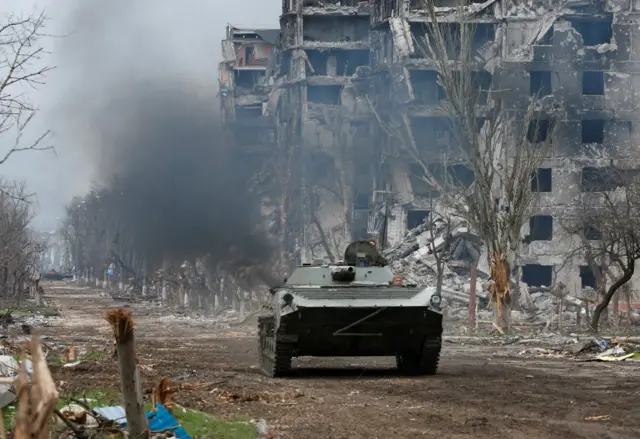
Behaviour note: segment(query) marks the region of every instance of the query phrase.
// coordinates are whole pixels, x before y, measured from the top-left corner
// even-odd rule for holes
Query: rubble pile
[[[492,320],[492,311],[488,308],[489,300],[485,286],[489,274],[483,266],[482,244],[479,238],[470,232],[464,223],[451,227],[442,219],[434,219],[432,231],[426,222],[409,231],[401,242],[384,250],[383,254],[393,271],[403,276],[407,282],[435,288],[437,280],[437,259],[432,251],[433,247],[442,256],[443,266],[443,284],[442,288],[443,304],[449,320],[459,320],[466,319],[468,315],[468,300],[471,287],[471,265],[477,263],[476,293],[478,302],[478,320],[488,322]],[[519,286],[522,297],[527,299],[522,304],[525,311],[513,311],[511,315],[513,324],[538,325],[550,329],[579,324],[579,320],[587,321],[589,317],[585,309],[587,303],[593,304],[598,300],[594,291],[583,291],[582,297],[573,297],[560,290],[546,289],[529,293],[528,285],[521,281]]]
[[[389,263],[390,268],[396,273],[403,275],[406,281],[420,285],[435,286],[437,281],[437,260],[432,251],[433,247],[442,256],[443,266],[443,282],[442,295],[444,299],[444,304],[454,312],[463,305],[468,305],[468,298],[471,287],[471,264],[479,259],[481,250],[480,240],[475,235],[471,234],[465,225],[449,228],[443,219],[434,219],[432,230],[426,222],[409,231],[401,243],[384,250],[383,254]],[[476,292],[480,306],[487,306],[488,298],[482,284],[488,277],[486,273],[478,271],[476,282]]]

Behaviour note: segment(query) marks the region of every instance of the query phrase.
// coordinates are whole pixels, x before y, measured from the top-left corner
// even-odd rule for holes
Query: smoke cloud
[[[271,259],[272,248],[261,228],[259,199],[249,193],[249,182],[257,167],[258,159],[241,152],[242,147],[227,140],[221,127],[214,87],[217,68],[213,58],[203,60],[203,52],[192,47],[199,35],[192,34],[195,24],[182,23],[186,33],[180,36],[179,22],[168,20],[174,17],[156,3],[142,2],[130,7],[124,1],[103,2],[85,1],[78,9],[72,20],[73,34],[69,37],[63,54],[76,71],[67,88],[64,115],[74,122],[66,122],[82,140],[82,154],[93,163],[97,180],[114,188],[120,196],[112,206],[125,230],[135,237],[137,250],[160,260],[163,254],[189,259],[210,254],[214,260],[231,264],[234,269],[262,264]],[[200,34],[211,29],[210,25],[199,29]],[[155,23],[145,12],[158,17]],[[201,73],[208,70],[205,82]]]
[[[120,202],[114,207],[126,230],[132,232],[138,246],[148,254],[168,254],[183,258],[192,258],[209,254],[221,260],[234,259],[234,263],[256,263],[270,256],[270,248],[260,228],[259,201],[251,195],[248,186],[254,170],[249,156],[239,152],[239,146],[225,140],[218,120],[210,102],[198,98],[188,86],[175,83],[169,89],[164,81],[147,81],[120,88],[98,115],[102,122],[96,126],[96,133],[101,139],[101,155],[106,178],[113,178],[113,185],[120,193]],[[121,117],[124,110],[126,121]]]

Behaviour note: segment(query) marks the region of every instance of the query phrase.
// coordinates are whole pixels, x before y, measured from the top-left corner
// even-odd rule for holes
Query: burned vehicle
[[[442,326],[441,297],[435,294],[435,288],[424,288],[400,283],[372,243],[365,241],[355,241],[346,248],[344,261],[336,265],[316,265],[306,264],[295,269],[282,285],[271,289],[271,297],[258,321],[259,339],[260,367],[268,377],[283,377],[291,370],[292,358],[304,356],[333,357],[346,356],[394,356],[400,373],[411,375],[431,375],[437,372],[441,346]]]

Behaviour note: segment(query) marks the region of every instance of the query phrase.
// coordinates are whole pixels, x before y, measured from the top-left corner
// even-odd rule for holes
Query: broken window
[[[527,133],[527,140],[532,143],[538,143],[551,142],[550,135],[550,124],[549,120],[544,119],[538,120],[534,119],[529,122]]]
[[[235,113],[235,117],[236,121],[245,121],[258,118],[262,115],[262,105],[253,105],[251,106],[240,106],[236,107]]]
[[[471,80],[474,87],[478,92],[478,104],[486,104],[487,102],[489,90],[491,89],[492,83],[492,75],[488,72],[475,72],[475,71],[471,73]]]
[[[437,75],[435,71],[415,70],[411,70],[410,73],[411,85],[415,96],[418,102],[424,105],[436,103],[444,99],[444,92],[437,81]]]
[[[313,86],[307,86],[307,101],[310,103],[315,103],[333,105],[338,105],[340,102],[340,98],[342,87],[339,85],[315,85]]]
[[[470,168],[463,164],[450,165],[446,167],[446,174],[444,164],[440,162],[427,164],[427,168],[429,173],[429,177],[431,177],[437,181],[439,185],[446,186],[456,185],[455,186],[468,188],[474,182],[474,173]]]
[[[439,23],[441,33],[445,41],[447,55],[450,60],[458,59],[461,51],[460,27],[460,23]],[[495,25],[491,23],[474,23],[475,30],[472,45],[472,51],[477,51],[489,42],[494,41],[495,37]],[[425,36],[429,34],[430,30],[426,29],[424,23],[411,23],[410,26],[412,37],[419,47],[424,46]],[[411,58],[424,58],[424,50],[416,50]]]
[[[450,146],[452,134],[449,129],[450,123],[446,118],[432,117],[413,117],[411,120],[411,129],[413,137],[419,150],[424,154],[426,159],[434,161],[440,159],[446,147]]]
[[[367,40],[369,37],[369,32],[370,24],[368,16],[356,16],[352,15],[344,16],[314,15],[305,15],[303,18],[303,41],[308,42],[351,42]]]
[[[553,45],[554,26],[552,25],[546,32],[543,36],[536,41],[535,45]]]
[[[552,191],[552,168],[538,168],[533,174],[531,182],[531,192],[543,192],[547,193]]]
[[[370,195],[367,193],[359,192],[354,196],[353,208],[357,210],[366,210],[370,208]]]
[[[530,228],[529,241],[547,241],[552,240],[553,236],[553,217],[549,215],[537,215],[531,217],[529,222]]]
[[[604,143],[604,129],[605,121],[596,119],[594,120],[583,120],[581,123],[581,128],[582,144],[600,144]]]
[[[522,281],[530,287],[551,287],[553,280],[553,266],[549,265],[533,264],[527,264],[522,266]]]
[[[318,75],[323,76],[327,74],[328,51],[312,50],[306,51],[309,63],[313,70],[312,75]]]
[[[292,52],[290,51],[281,51],[279,55],[280,56],[280,60],[279,71],[280,76],[284,76],[288,74],[291,67]]]
[[[582,91],[583,95],[604,95],[604,71],[582,71]]]
[[[612,16],[602,19],[593,19],[567,18],[572,27],[581,35],[585,46],[596,46],[602,44],[611,43],[613,35],[612,25],[613,23],[613,17]]]
[[[419,165],[415,163],[409,164],[409,176],[411,184],[414,194],[421,196],[432,198],[437,197],[439,194],[437,190],[434,186],[427,182],[426,178],[426,174],[423,168]]]
[[[245,57],[246,65],[250,66],[254,64],[255,58],[255,51],[254,47],[250,46],[246,46],[248,47],[245,47]]]
[[[454,184],[468,188],[474,181],[474,174],[472,169],[463,164],[456,164],[448,167],[448,172]]]
[[[600,192],[611,191],[624,184],[623,177],[619,171],[611,167],[586,167],[582,169],[581,182],[581,186],[582,192]]]
[[[234,73],[234,82],[236,88],[247,89],[252,89],[259,84],[261,79],[265,74],[265,70],[244,70],[236,69]]]
[[[552,95],[552,90],[551,71],[530,71],[530,95],[533,96],[537,95],[542,96]]]
[[[428,210],[408,210],[407,215],[407,230],[411,230],[419,226],[425,222],[428,218],[430,211]]]
[[[349,76],[353,75],[358,67],[369,65],[369,51],[359,50],[306,50],[307,56],[313,70],[313,75],[320,76]]]
[[[597,287],[597,283],[596,278],[590,266],[586,265],[581,265],[579,269],[581,281],[581,288],[586,288],[590,287],[595,289]]]

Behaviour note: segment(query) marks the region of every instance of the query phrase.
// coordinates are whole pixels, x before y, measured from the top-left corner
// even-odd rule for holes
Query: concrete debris
[[[0,358],[0,376],[7,378],[15,378],[18,372],[19,364],[12,356],[2,355]],[[16,396],[13,384],[4,384],[0,384],[0,408],[3,408],[10,404],[15,400]]]
[[[445,304],[457,303],[462,304],[468,303],[468,297],[471,287],[471,279],[470,272],[471,266],[480,256],[480,240],[469,232],[468,228],[462,225],[454,227],[449,234],[446,222],[442,219],[437,218],[432,221],[433,231],[424,223],[408,232],[404,240],[397,245],[386,249],[383,253],[384,257],[388,260],[393,271],[404,276],[406,282],[435,287],[437,278],[437,263],[436,258],[431,249],[435,248],[437,253],[441,254],[445,263],[443,270],[443,283],[442,294]],[[479,277],[476,281],[476,293],[481,303],[486,305],[487,296],[482,287],[483,280]]]
[[[413,39],[408,21],[398,17],[393,17],[389,19],[389,23],[393,37],[394,45],[397,52],[400,57],[408,57],[415,52],[415,48],[413,43]]]
[[[77,404],[70,404],[63,407],[59,410],[66,420],[70,421],[76,424],[83,425],[85,428],[92,429],[98,428],[99,424],[95,417],[88,413],[85,408]],[[58,419],[58,424],[64,425],[64,422],[60,419]]]
[[[409,231],[401,242],[384,250],[383,254],[393,271],[403,276],[406,282],[435,288],[437,279],[437,260],[431,249],[433,245],[444,261],[442,294],[443,300],[443,308],[447,310],[448,320],[466,320],[468,316],[467,304],[471,287],[471,264],[477,264],[476,294],[478,299],[479,310],[477,316],[479,322],[491,322],[493,318],[492,311],[488,308],[489,300],[486,289],[488,275],[485,262],[486,254],[483,250],[480,238],[472,234],[464,223],[450,228],[450,234],[444,220],[436,218],[433,222],[433,233],[425,222]],[[577,324],[578,318],[588,321],[588,316],[585,306],[597,302],[597,293],[588,287],[575,297],[565,293],[561,294],[551,288],[530,292],[527,283],[519,282],[519,288],[523,301],[523,311],[512,311],[511,317],[513,324],[542,325],[549,329],[556,329],[560,326]],[[630,316],[632,323],[637,313],[632,312]]]

